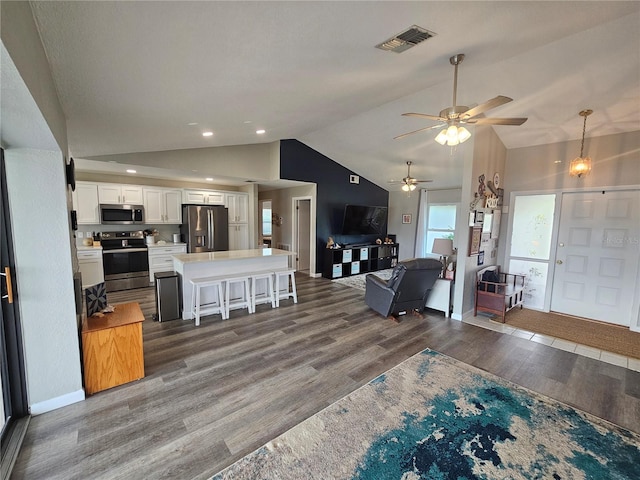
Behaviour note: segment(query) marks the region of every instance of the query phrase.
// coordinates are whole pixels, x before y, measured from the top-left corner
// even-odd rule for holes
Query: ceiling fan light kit
[[[589,174],[592,166],[592,162],[590,157],[584,157],[584,143],[586,128],[586,118],[594,112],[590,109],[579,111],[580,116],[584,117],[580,156],[571,161],[570,168],[570,175],[580,178]]]
[[[403,180],[397,181],[391,181],[388,183],[395,184],[399,184],[397,183],[403,184],[401,188],[404,192],[408,192],[409,194],[417,188],[417,183],[427,183],[433,180],[419,180],[411,177],[410,172],[410,168],[412,164],[412,161],[407,161],[407,176],[402,179]]]
[[[415,116],[437,121],[445,124],[444,128],[434,139],[441,145],[455,146],[469,139],[472,135],[462,124],[480,125],[522,125],[528,118],[493,118],[477,117],[486,111],[512,101],[509,97],[500,95],[472,108],[465,106],[456,105],[457,97],[457,84],[458,66],[465,58],[465,54],[458,54],[450,57],[449,61],[454,67],[453,106],[443,109],[439,115],[433,115],[417,113],[404,113],[403,116]],[[422,131],[440,127],[436,126],[427,127],[394,137],[396,140]]]

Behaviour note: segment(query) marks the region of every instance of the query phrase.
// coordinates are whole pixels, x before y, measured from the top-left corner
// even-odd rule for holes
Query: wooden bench
[[[476,274],[476,284],[475,297],[474,316],[477,316],[478,311],[488,312],[499,316],[502,322],[505,323],[505,316],[508,311],[517,306],[523,307],[523,295],[525,284],[525,276],[517,274],[503,273],[499,271],[499,266],[491,266],[480,270]],[[496,281],[487,281],[485,273],[494,271],[497,276]]]

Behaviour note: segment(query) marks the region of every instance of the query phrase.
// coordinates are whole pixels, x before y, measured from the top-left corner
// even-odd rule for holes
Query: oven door
[[[107,292],[147,287],[149,286],[148,260],[147,248],[130,248],[128,249],[103,250],[103,265],[105,276],[105,286]]]

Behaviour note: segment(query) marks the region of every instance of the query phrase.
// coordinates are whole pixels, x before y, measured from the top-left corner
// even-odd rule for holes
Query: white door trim
[[[296,252],[298,251],[297,240],[297,233],[298,223],[297,219],[296,208],[298,201],[306,200],[310,200],[310,227],[309,254],[310,258],[309,265],[309,276],[315,276],[316,266],[316,223],[314,220],[316,217],[316,202],[314,196],[299,196],[291,198],[292,204],[292,219],[293,217],[291,234],[292,242],[292,251]],[[293,264],[296,265],[295,259]]]

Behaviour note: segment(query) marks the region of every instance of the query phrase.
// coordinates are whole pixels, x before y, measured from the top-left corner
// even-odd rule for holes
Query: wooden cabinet
[[[84,288],[104,281],[104,275],[102,251],[101,247],[93,249],[79,250],[78,249],[77,254],[79,269],[82,276],[82,288]]]
[[[98,184],[98,193],[99,203],[104,204],[132,204],[139,205],[143,204],[143,190],[141,186],[131,185],[127,185],[100,183],[102,184]]]
[[[90,395],[100,391],[143,378],[144,374],[144,364],[142,330],[142,324],[144,317],[138,303],[115,304],[115,311],[100,317],[93,317],[85,318],[82,325],[82,343],[85,389],[86,393]]]
[[[155,188],[148,188],[144,187],[143,193],[145,212],[145,224],[152,224],[164,223],[175,224],[181,224],[181,202],[182,196],[180,190]]]
[[[228,209],[229,223],[248,223],[248,195],[243,193],[226,193],[226,205]]]
[[[173,271],[173,260],[172,256],[177,254],[186,253],[186,244],[174,245],[148,245],[148,258],[150,283],[155,283],[154,274],[158,272]]]
[[[397,263],[398,259],[399,244],[374,244],[348,248],[334,249],[325,249],[323,264],[323,277],[331,279],[375,271],[394,267]]]
[[[248,224],[229,224],[229,250],[244,250],[249,249],[249,241]]]
[[[223,192],[206,190],[199,190],[185,189],[183,192],[183,203],[188,204],[197,204],[220,205],[225,205],[225,196]]]
[[[74,209],[77,213],[77,221],[79,225],[84,224],[91,224],[93,225],[100,224],[99,206],[98,195],[98,184],[89,182],[76,182],[76,188],[72,195]]]

